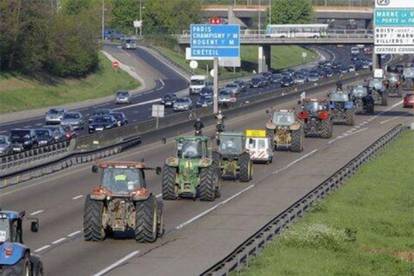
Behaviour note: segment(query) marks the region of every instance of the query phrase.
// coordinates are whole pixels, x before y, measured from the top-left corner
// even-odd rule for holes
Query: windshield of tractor
[[[180,142],[177,144],[178,152],[178,157],[180,158],[195,159],[202,158],[202,142],[200,141],[182,141],[184,142]]]
[[[357,86],[353,89],[352,94],[353,96],[359,98],[361,98],[367,96],[368,92],[367,94],[367,88],[363,86]]]
[[[224,136],[220,136],[220,153],[225,154],[239,154],[242,152],[243,148],[243,140],[242,136],[226,136],[222,135]]]
[[[325,106],[319,103],[320,102],[315,102],[311,101],[313,102],[306,102],[304,105],[304,110],[312,113],[316,113],[317,112],[325,109]]]
[[[5,219],[0,219],[0,243],[4,242],[9,240],[10,226],[9,220],[7,218]]]
[[[273,123],[277,125],[281,125],[288,126],[292,125],[295,121],[295,114],[292,112],[275,112],[273,115]]]
[[[388,81],[392,83],[395,83],[399,81],[399,77],[398,74],[389,74],[387,78]]]
[[[124,192],[128,193],[142,187],[144,182],[142,173],[140,170],[133,168],[107,168],[103,170],[102,185],[106,188],[115,193],[120,192]]]
[[[349,101],[349,98],[347,94],[343,93],[335,93],[335,92],[330,94],[330,101],[337,102],[345,102]]]

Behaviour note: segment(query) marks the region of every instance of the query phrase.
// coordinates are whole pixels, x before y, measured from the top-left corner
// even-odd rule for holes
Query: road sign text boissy
[[[240,57],[240,25],[221,25],[199,24],[192,24],[190,28],[191,28],[190,42],[191,46],[191,55],[194,57]]]

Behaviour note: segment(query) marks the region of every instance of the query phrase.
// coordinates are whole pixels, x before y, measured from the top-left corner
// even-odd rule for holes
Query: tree
[[[272,8],[272,24],[303,24],[311,22],[313,15],[312,4],[310,0],[273,0],[271,10]]]

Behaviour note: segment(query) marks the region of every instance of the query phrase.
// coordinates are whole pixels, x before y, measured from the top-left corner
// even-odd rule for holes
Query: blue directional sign
[[[240,57],[240,25],[228,25],[198,24],[192,24],[191,27],[190,43],[191,51],[191,56],[196,59],[197,57],[202,58],[215,58],[224,57],[228,58],[233,57],[233,58]]]
[[[380,9],[375,9],[375,15],[374,13],[375,21],[375,27],[414,27],[414,9],[404,9],[382,8]]]

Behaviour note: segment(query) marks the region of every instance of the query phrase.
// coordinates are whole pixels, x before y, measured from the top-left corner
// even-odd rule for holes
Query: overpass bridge
[[[296,38],[282,38],[270,37],[265,34],[250,30],[245,30],[240,36],[240,45],[254,45],[259,46],[258,52],[259,64],[262,59],[268,68],[270,68],[271,62],[271,46],[274,45],[341,45],[350,44],[355,45],[359,44],[370,45],[374,44],[374,36],[372,31],[362,30],[328,30],[327,36],[316,38],[304,38],[300,37]],[[179,44],[182,48],[189,47],[190,43],[190,34],[185,33],[180,35],[176,35]]]

